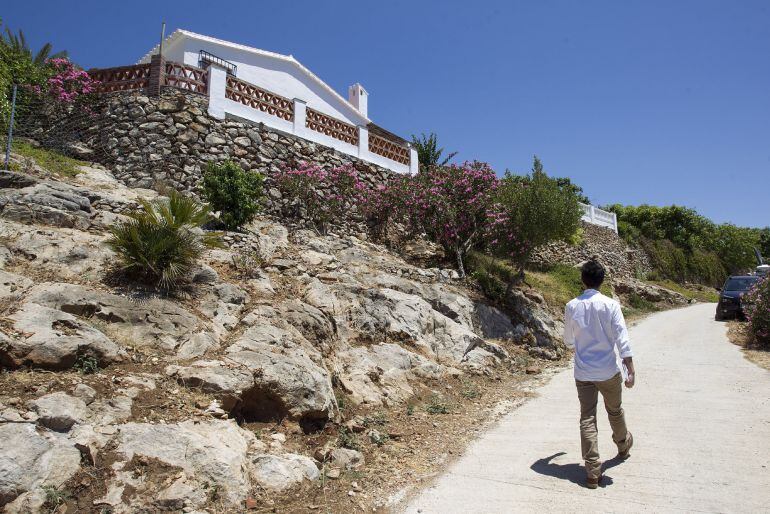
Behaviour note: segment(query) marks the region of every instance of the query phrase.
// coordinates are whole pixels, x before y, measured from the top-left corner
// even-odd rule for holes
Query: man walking
[[[582,281],[587,289],[581,295],[568,303],[565,310],[564,343],[575,349],[574,372],[580,405],[580,427],[582,452],[587,475],[587,488],[596,489],[602,477],[596,417],[598,393],[602,394],[613,434],[613,440],[618,448],[618,458],[626,459],[634,440],[627,428],[622,407],[622,379],[616,349],[627,373],[625,380],[626,387],[633,388],[635,377],[629,335],[619,303],[605,296],[598,291],[605,278],[605,270],[600,263],[592,259],[583,265],[581,271]]]

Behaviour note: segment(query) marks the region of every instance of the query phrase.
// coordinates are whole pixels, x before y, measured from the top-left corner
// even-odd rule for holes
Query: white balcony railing
[[[615,213],[603,210],[594,206],[580,203],[584,213],[581,220],[600,226],[610,228],[616,232],[618,232],[617,223],[617,217]]]

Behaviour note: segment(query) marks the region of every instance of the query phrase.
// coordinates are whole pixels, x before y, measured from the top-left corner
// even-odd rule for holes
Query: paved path
[[[603,487],[592,491],[581,486],[584,476],[579,449],[578,404],[571,368],[559,373],[539,391],[541,395],[504,417],[502,421],[473,444],[434,485],[412,500],[405,512],[414,513],[607,512],[770,512],[770,373],[745,360],[738,348],[727,342],[725,325],[713,321],[714,304],[701,305],[655,314],[630,329],[638,376],[635,389],[623,391],[628,426],[636,438],[632,456],[627,462],[607,461]],[[617,453],[600,400],[600,450],[604,459],[610,459]]]

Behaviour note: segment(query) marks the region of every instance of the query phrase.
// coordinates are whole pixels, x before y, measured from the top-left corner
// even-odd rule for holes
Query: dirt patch
[[[58,489],[58,498],[48,498],[43,512],[71,512],[108,513],[112,510],[104,505],[98,505],[98,500],[104,497],[107,491],[107,483],[114,475],[113,464],[120,458],[115,452],[114,443],[111,442],[100,452],[96,464],[91,463],[86,459],[82,460],[80,470]]]
[[[745,322],[734,320],[727,322],[728,326],[728,339],[734,344],[741,347],[744,357],[758,366],[770,371],[770,350],[766,349],[760,349],[753,347],[750,342],[750,337],[748,331],[748,326]]]

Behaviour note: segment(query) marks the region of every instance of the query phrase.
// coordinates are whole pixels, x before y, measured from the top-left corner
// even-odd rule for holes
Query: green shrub
[[[562,264],[557,264],[552,266],[544,272],[540,273],[528,273],[527,278],[528,282],[532,277],[532,285],[541,291],[546,299],[549,297],[559,298],[558,303],[561,307],[567,302],[583,293],[586,288],[582,281],[580,268],[573,266]],[[605,280],[601,287],[599,288],[600,292],[611,298],[612,292],[609,280]]]
[[[724,282],[728,275],[723,259],[718,252],[695,249],[688,257],[688,273],[687,280],[690,282],[696,282],[714,287],[720,287]]]
[[[141,209],[129,215],[129,220],[119,223],[111,229],[111,236],[106,243],[119,254],[123,270],[133,275],[138,279],[155,285],[166,290],[171,289],[188,276],[194,265],[206,247],[213,247],[221,245],[219,234],[203,232],[200,227],[211,220],[209,208],[193,199],[173,190],[167,199],[156,199],[151,202],[143,201]]]
[[[500,302],[504,302],[507,289],[506,283],[504,283],[497,277],[493,275],[486,269],[481,268],[471,272],[471,276],[478,284],[485,296],[490,299]]]
[[[753,229],[738,227],[729,223],[715,225],[708,231],[706,241],[708,248],[718,255],[728,274],[739,274],[753,270],[756,264],[754,249],[760,245],[760,231]]]
[[[390,440],[390,436],[386,433],[382,433],[376,430],[372,430],[368,432],[369,440],[373,443],[378,446],[382,446]]]
[[[744,311],[749,325],[749,330],[754,344],[762,348],[766,348],[770,347],[770,278],[765,278],[753,287],[743,298],[742,303],[744,307]]]
[[[97,358],[92,355],[84,353],[77,356],[75,361],[73,365],[73,369],[83,374],[93,374],[99,372],[99,363]]]
[[[671,279],[678,282],[682,282],[686,279],[688,268],[687,257],[684,250],[669,240],[665,239],[656,240],[643,238],[641,241],[642,246],[649,257],[653,268],[659,272],[662,277]]]
[[[46,506],[48,512],[59,512],[58,508],[63,505],[68,501],[72,500],[73,498],[72,494],[67,489],[57,489],[56,487],[48,485],[41,488],[45,496],[44,508]]]
[[[430,414],[448,414],[451,410],[449,405],[441,396],[437,395],[432,395],[431,399],[425,408],[426,412]]]
[[[462,389],[460,394],[465,398],[469,400],[475,399],[481,397],[481,392],[479,388],[472,382],[468,380],[464,380],[462,384]]]
[[[346,427],[342,427],[339,431],[338,436],[337,443],[339,447],[354,450],[361,450],[362,446],[357,437],[353,432],[353,431]]]
[[[229,160],[220,164],[210,163],[204,171],[202,187],[204,197],[210,204],[214,210],[220,212],[220,219],[228,230],[238,229],[253,219],[260,207],[260,200],[263,195],[263,188],[264,176],[257,172],[245,171],[237,164]]]

